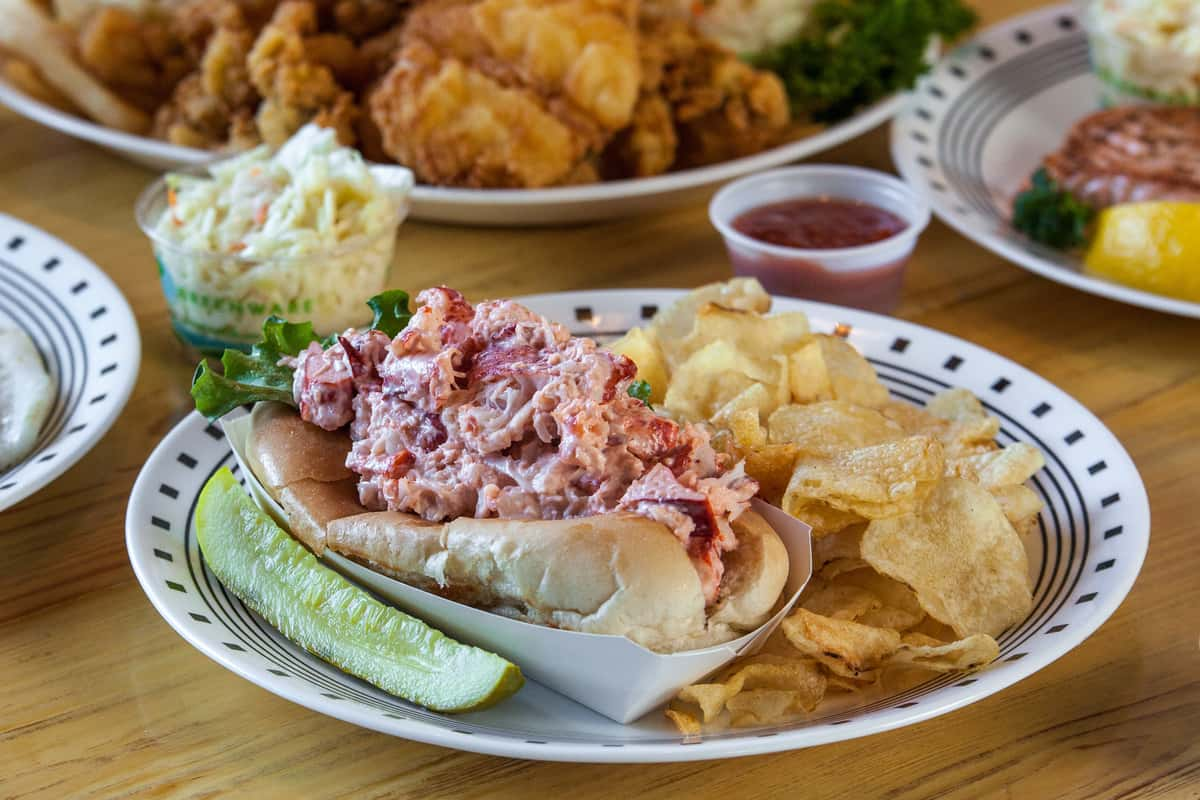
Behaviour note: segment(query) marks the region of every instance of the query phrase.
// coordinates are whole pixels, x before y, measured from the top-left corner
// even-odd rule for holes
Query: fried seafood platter
[[[925,66],[921,56],[933,35],[955,35],[972,18],[937,13],[941,5],[959,9],[958,0],[829,0],[809,5],[756,53],[721,29],[722,2],[692,8],[671,0],[420,0],[412,3],[360,0],[145,0],[117,4],[104,0],[0,0],[6,24],[0,35],[1,78],[25,96],[112,129],[196,150],[235,152],[265,143],[277,147],[309,121],[335,129],[342,144],[358,147],[370,161],[404,163],[425,185],[470,188],[541,188],[645,177],[743,158],[806,135],[908,85]],[[778,24],[771,16],[758,13],[757,27]],[[878,10],[881,23],[865,23]],[[866,54],[878,56],[875,71]]]

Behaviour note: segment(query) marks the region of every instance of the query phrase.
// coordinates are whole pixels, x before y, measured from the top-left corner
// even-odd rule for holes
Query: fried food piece
[[[339,32],[356,40],[360,40],[375,36],[399,24],[405,12],[406,5],[398,0],[335,0],[332,7],[333,27]]]
[[[304,38],[304,47],[308,58],[330,70],[338,84],[354,90],[363,88],[372,76],[372,68],[367,56],[363,54],[353,40],[344,34],[336,33],[320,33]]]
[[[173,35],[182,45],[192,64],[199,64],[211,38],[218,29],[255,31],[260,25],[251,21],[243,9],[243,3],[232,0],[187,0],[172,8],[170,22]]]
[[[153,134],[179,145],[210,149],[214,148],[243,149],[258,143],[260,136],[250,123],[259,97],[250,81],[245,61],[252,43],[252,34],[246,28],[227,28],[221,27],[210,37],[198,69],[183,79],[176,88],[169,103],[160,108],[156,115]]]
[[[487,187],[533,187],[596,179],[595,157],[616,132],[631,122],[641,80],[633,4],[622,0],[434,0],[418,6],[409,17],[402,36],[403,46],[398,61],[371,94],[371,112],[387,154],[414,168],[421,179],[430,183]]]
[[[671,106],[679,141],[676,168],[708,164],[752,154],[777,143],[783,135],[789,119],[789,108],[785,89],[779,78],[769,71],[755,69],[721,46],[704,38],[684,19],[659,13],[650,5],[641,20],[643,68],[647,74],[661,76],[657,89]]]
[[[399,24],[394,27],[377,34],[363,41],[358,47],[358,52],[360,57],[366,65],[368,74],[366,81],[368,85],[372,84],[388,72],[395,62],[403,45],[403,25]]]
[[[355,121],[359,112],[352,95],[339,85],[331,69],[313,58],[306,50],[306,38],[318,33],[316,6],[308,0],[290,0],[281,4],[256,40],[247,60],[251,82],[263,99],[255,117],[262,140],[278,147],[304,124],[314,120],[336,129],[341,144],[353,145],[355,141]]]
[[[404,48],[396,64],[371,95],[371,116],[379,128],[386,153],[414,170],[423,181],[439,184],[480,187],[525,187],[550,185],[564,178],[583,154],[581,143],[571,130],[538,104],[529,91],[508,88],[455,59],[442,58],[432,47],[418,40]]]
[[[190,71],[191,65],[182,41],[175,34],[168,20],[156,15],[139,16],[122,7],[104,6],[87,18],[79,30],[76,42],[76,49],[81,63],[117,93],[147,111],[153,111],[165,100],[182,77]]]
[[[607,179],[618,179],[651,176],[666,172],[675,161],[678,143],[671,106],[661,95],[655,92],[644,92],[640,96],[630,125],[618,133],[605,149],[602,158],[602,174]]]

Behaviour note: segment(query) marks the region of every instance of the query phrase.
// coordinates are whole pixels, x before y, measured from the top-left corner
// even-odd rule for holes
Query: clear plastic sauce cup
[[[928,201],[896,177],[869,169],[827,165],[807,165],[766,171],[731,183],[716,193],[709,205],[709,218],[724,238],[735,274],[757,278],[769,292],[887,313],[898,303],[906,265],[917,239],[930,220]],[[743,214],[768,205],[802,199],[813,200],[838,200],[870,205],[899,217],[905,225],[900,231],[880,241],[848,247],[806,249],[773,244],[748,236],[735,228],[734,223]]]

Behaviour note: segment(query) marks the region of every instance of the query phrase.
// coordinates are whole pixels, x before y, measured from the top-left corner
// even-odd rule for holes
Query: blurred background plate
[[[544,189],[489,190],[417,186],[413,192],[411,217],[428,221],[487,226],[537,226],[594,221],[636,215],[702,199],[705,191],[736,177],[809,157],[853,138],[894,117],[908,96],[897,94],[815,134],[743,158],[651,177]],[[110,129],[42,104],[0,79],[0,102],[22,115],[52,129],[98,145],[132,161],[159,171],[213,160],[214,153]]]
[[[1041,9],[989,28],[972,41],[956,49],[920,82],[911,102],[892,122],[891,145],[895,165],[907,182],[928,194],[934,214],[959,232],[998,255],[1044,277],[1090,293],[1126,303],[1184,316],[1200,317],[1200,304],[1143,291],[1084,273],[1081,258],[1036,243],[1010,225],[1012,201],[1047,154],[1058,148],[1073,123],[1100,108],[1101,82],[1092,73],[1086,38],[1076,5],[1064,4]]]
[[[197,496],[209,476],[221,466],[237,467],[220,429],[193,412],[170,432],[146,463],[129,498],[125,541],[138,581],[157,610],[184,639],[226,668],[273,693],[321,713],[388,734],[447,747],[518,758],[587,762],[655,762],[700,760],[788,750],[864,736],[937,717],[1001,691],[1072,651],[1113,613],[1133,585],[1148,549],[1149,504],[1140,475],[1118,440],[1095,416],[1063,391],[1015,363],[968,342],[913,324],[860,311],[789,299],[777,299],[774,309],[806,311],[815,331],[842,334],[869,358],[894,397],[918,404],[950,385],[967,387],[1002,421],[998,442],[1028,441],[1043,450],[1047,464],[1031,481],[1045,505],[1037,532],[1029,542],[1035,601],[1028,618],[999,636],[1000,658],[982,672],[943,674],[901,693],[859,699],[858,708],[824,704],[812,716],[788,724],[683,737],[656,711],[629,725],[619,725],[532,681],[506,702],[485,711],[453,716],[438,714],[402,701],[342,672],[291,644],[228,592],[207,569],[198,552],[193,520]],[[614,290],[541,295],[522,299],[530,308],[568,325],[574,333],[609,338],[640,324],[683,293],[675,290]]]
[[[16,503],[60,476],[97,443],[122,412],[138,376],[141,350],[138,329],[132,311],[117,287],[95,264],[59,240],[15,218],[0,213],[0,325],[22,329],[38,348],[54,386],[55,399],[32,452],[10,469],[0,472],[0,511]]]

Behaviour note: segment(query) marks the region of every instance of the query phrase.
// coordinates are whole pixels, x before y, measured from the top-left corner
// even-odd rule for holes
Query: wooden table
[[[1031,368],[1079,398],[1121,438],[1145,477],[1154,517],[1153,544],[1138,584],[1114,617],[1078,649],[1024,682],[971,707],[912,728],[804,751],[698,764],[622,766],[564,765],[484,757],[413,743],[357,728],[289,703],[233,675],[186,644],[157,615],[134,579],[124,548],[123,515],[135,476],[153,447],[191,408],[186,389],[193,365],[179,356],[145,241],[133,223],[132,203],[151,173],[5,113],[0,114],[0,209],[39,226],[87,253],[114,278],[136,311],[144,348],[140,379],[126,412],[97,447],[55,483],[0,516],[0,641],[5,679],[0,685],[0,797],[159,796],[392,796],[568,795],[575,797],[762,796],[845,797],[1200,797],[1200,532],[1196,521],[1200,490],[1200,323],[1110,302],[1035,277],[983,251],[936,222],[922,236],[898,316],[972,340]],[[701,204],[659,215],[568,230],[478,230],[407,223],[393,282],[406,288],[446,282],[474,297],[605,287],[690,286],[728,276],[726,257]],[[885,129],[835,150],[826,159],[890,169]],[[1027,0],[988,1],[989,22],[1036,4]]]

